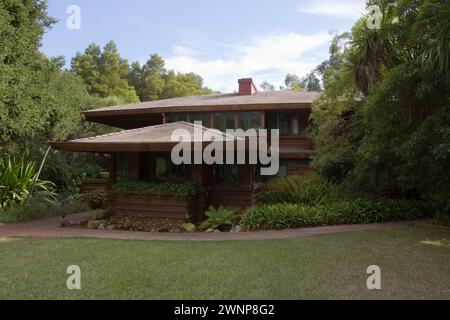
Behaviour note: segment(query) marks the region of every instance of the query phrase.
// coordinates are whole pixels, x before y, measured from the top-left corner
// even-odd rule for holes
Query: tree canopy
[[[141,101],[151,101],[186,96],[201,95],[211,93],[211,90],[203,87],[203,80],[199,75],[192,73],[182,74],[184,73],[176,73],[172,70],[165,69],[165,62],[163,58],[156,54],[152,54],[146,63],[142,66],[137,62],[132,63],[130,73],[128,78],[130,83],[136,90]]]
[[[330,49],[331,59],[322,65],[324,93],[314,108],[312,120],[315,125],[312,132],[317,148],[313,164],[316,170],[334,179],[364,184],[369,174],[378,168],[383,168],[389,171],[396,185],[407,194],[427,194],[450,189],[450,116],[448,62],[450,31],[450,2],[442,0],[378,0],[368,1],[367,5],[377,5],[382,9],[383,18],[379,29],[367,28],[367,16],[360,19],[353,28],[351,33],[336,37]]]
[[[101,97],[115,96],[120,98],[127,103],[131,103],[140,102],[134,87],[129,85],[128,80],[130,69],[127,60],[121,58],[115,43],[111,40],[102,50],[98,45],[92,44],[86,49],[84,53],[78,53],[72,60],[72,68],[73,72],[82,78],[86,85],[90,94]]]

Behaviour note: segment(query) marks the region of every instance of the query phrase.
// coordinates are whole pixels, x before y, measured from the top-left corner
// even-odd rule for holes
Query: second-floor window
[[[298,136],[301,134],[300,121],[300,117],[298,114],[284,113],[273,113],[267,115],[268,119],[268,130],[278,129],[280,133],[280,136]]]
[[[191,113],[190,116],[190,122],[194,123],[197,122],[202,122],[202,125],[205,127],[210,127],[211,125],[211,120],[210,113],[202,112],[199,112],[195,113]]]
[[[241,112],[239,113],[238,114],[238,124],[237,128],[240,129],[246,130],[251,129],[260,129],[261,127],[261,117],[260,112]]]
[[[214,113],[213,118],[214,124],[214,128],[220,130],[224,132],[228,129],[235,129],[235,125],[236,113],[232,112],[221,112],[217,113]]]

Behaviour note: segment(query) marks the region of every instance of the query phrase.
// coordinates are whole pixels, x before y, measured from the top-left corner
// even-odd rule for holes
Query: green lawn
[[[194,242],[147,242],[85,239],[43,240],[19,239],[0,239],[0,299],[10,298],[27,299],[177,299],[266,299],[405,298],[439,298],[450,299],[450,228],[427,225],[401,227],[397,230],[360,232],[277,241],[200,243]],[[82,273],[82,291],[69,291],[66,287],[66,268],[71,264],[80,265]],[[376,264],[382,269],[382,291],[368,291],[366,285],[366,267]]]

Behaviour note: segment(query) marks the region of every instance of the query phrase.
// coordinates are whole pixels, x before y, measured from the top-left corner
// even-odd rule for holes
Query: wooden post
[[[210,189],[209,186],[209,170],[208,166],[204,165],[191,165],[191,178],[197,182],[199,186],[198,203],[198,213],[200,216],[203,215],[208,205]]]
[[[110,171],[109,174],[109,178],[108,185],[111,187],[117,180],[117,155],[116,153],[112,153],[110,156],[110,160],[109,167]]]
[[[266,119],[265,111],[261,111],[260,114],[260,128],[262,129],[266,129],[266,123],[265,125]]]

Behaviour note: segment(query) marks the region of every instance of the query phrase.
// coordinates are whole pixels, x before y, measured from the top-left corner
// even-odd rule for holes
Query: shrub
[[[204,230],[211,229],[216,230],[228,226],[232,225],[234,219],[238,217],[238,212],[236,209],[226,208],[222,206],[215,208],[211,206],[205,214],[208,218],[200,225],[200,229]]]
[[[260,192],[259,197],[261,203],[269,204],[284,203],[309,204],[319,204],[338,199],[339,195],[339,191],[337,186],[329,182],[325,179],[315,174],[310,174],[303,176],[292,176],[276,179],[266,184]]]
[[[22,160],[17,160],[10,158],[5,159],[0,159],[0,208],[6,208],[23,203],[28,198],[34,183],[35,196],[48,199],[55,197],[54,188],[54,184],[48,181],[35,180],[36,178],[36,168],[34,163],[30,162],[27,163]]]
[[[285,203],[254,206],[246,210],[242,219],[242,223],[245,228],[251,230],[275,230],[326,225],[353,224],[376,223],[391,221],[408,220],[421,218],[430,214],[428,203],[418,201],[392,200],[368,198],[360,198],[349,200],[341,200],[315,206],[300,204],[289,204]]]
[[[450,226],[450,194],[442,192],[444,193],[439,193],[428,195],[425,198],[431,203],[431,207],[435,215],[434,219],[436,223],[448,226]]]
[[[96,192],[91,192],[83,194],[82,197],[83,201],[85,201],[89,207],[89,208],[94,210],[104,208],[107,206],[106,196],[104,192],[100,191],[94,191]]]
[[[34,199],[28,202],[25,202],[19,205],[14,205],[7,208],[0,209],[0,221],[7,223],[15,223],[40,218],[60,215],[65,216],[69,214],[82,212],[88,209],[85,203],[74,197],[75,198],[68,198],[60,201],[40,199]]]
[[[241,223],[247,230],[278,230],[292,228],[317,226],[323,224],[322,218],[319,213],[321,213],[317,208],[300,204],[293,204],[283,203],[281,204],[274,204],[254,206],[246,210],[242,219]]]
[[[150,194],[157,194],[168,197],[187,198],[194,196],[198,193],[198,184],[194,181],[169,182],[151,183],[140,181],[120,181],[113,186],[113,190],[118,193],[129,194],[137,194],[141,195]]]

